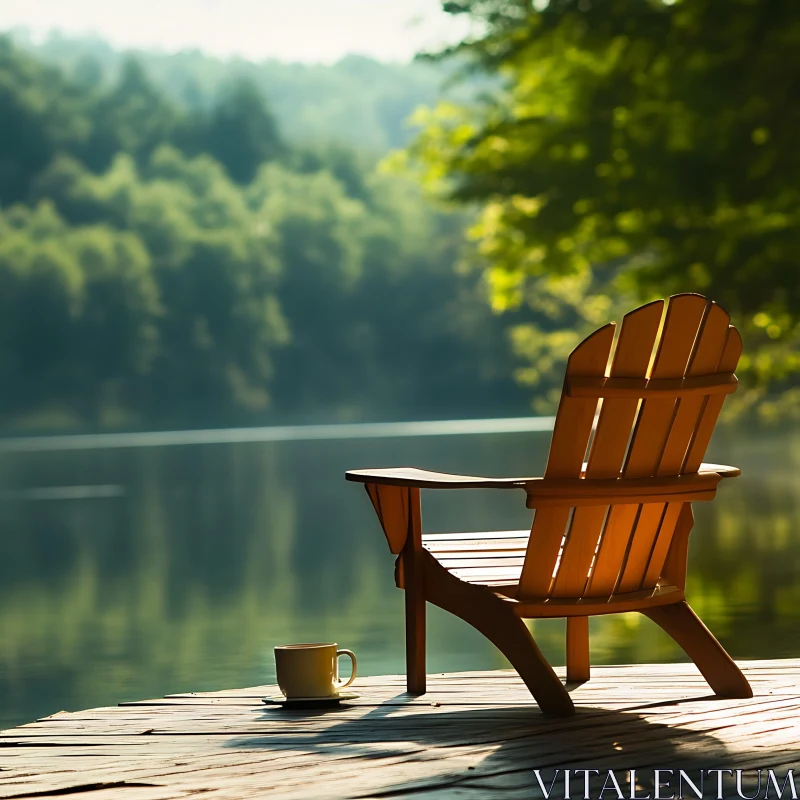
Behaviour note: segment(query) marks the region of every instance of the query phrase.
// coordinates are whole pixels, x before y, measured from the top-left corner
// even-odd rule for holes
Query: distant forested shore
[[[177,105],[194,112],[210,110],[232,83],[244,78],[260,92],[279,123],[283,136],[308,142],[339,142],[376,155],[408,144],[415,131],[408,118],[421,105],[432,105],[444,95],[456,101],[468,98],[497,81],[472,76],[465,82],[453,81],[455,65],[429,62],[385,63],[366,56],[348,55],[332,65],[291,63],[270,59],[258,62],[236,57],[224,59],[196,50],[173,53],[150,50],[119,50],[101,38],[67,36],[54,32],[44,39],[35,39],[21,28],[8,35],[19,48],[44,62],[58,67],[66,78],[85,87],[109,89],[119,78],[128,60],[136,59],[156,88]]]
[[[199,54],[123,54],[96,40],[51,39],[39,45],[8,34],[0,39],[0,263],[0,427],[7,432],[351,421],[517,415],[530,410],[529,392],[517,385],[507,330],[515,315],[493,316],[480,274],[459,269],[472,214],[430,206],[413,181],[380,168],[380,157],[409,140],[406,119],[416,106],[440,99],[447,72],[434,64],[390,65],[352,56],[330,67],[222,61]]]

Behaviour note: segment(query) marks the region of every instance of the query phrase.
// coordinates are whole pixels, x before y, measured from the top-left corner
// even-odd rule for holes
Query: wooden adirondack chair
[[[658,624],[685,650],[718,696],[752,697],[750,685],[734,662],[685,601],[688,536],[693,525],[692,502],[713,499],[720,479],[741,474],[737,468],[701,463],[726,394],[736,390],[735,368],[741,353],[741,339],[722,307],[697,294],[681,294],[645,305],[626,315],[614,348],[615,323],[605,325],[582,342],[570,356],[544,478],[493,478],[450,475],[409,468],[348,471],[346,479],[364,483],[393,553],[397,555],[396,584],[405,589],[407,680],[409,693],[425,693],[425,602],[430,602],[466,620],[495,644],[519,673],[544,713],[560,716],[575,713],[568,692],[541,653],[522,618],[567,617],[567,682],[590,679],[588,616],[638,610]],[[531,531],[424,535],[421,528],[420,493],[420,489],[516,488],[526,491],[528,508],[535,509]]]

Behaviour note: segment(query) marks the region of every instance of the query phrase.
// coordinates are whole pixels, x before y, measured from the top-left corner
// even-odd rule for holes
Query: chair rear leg
[[[405,593],[406,658],[407,684],[407,693],[419,695],[426,693],[426,624],[425,599],[421,592],[411,591],[407,587]]]
[[[723,697],[738,698],[749,698],[754,695],[746,678],[727,652],[685,601],[678,603],[650,608],[642,612],[657,624],[676,641],[693,661],[716,694]]]
[[[590,680],[589,624],[586,616],[567,617],[566,646],[567,679],[568,683],[581,683]]]

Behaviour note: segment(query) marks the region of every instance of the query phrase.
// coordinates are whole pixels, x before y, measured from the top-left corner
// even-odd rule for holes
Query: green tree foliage
[[[363,357],[370,370],[372,393],[395,418],[403,416],[403,408],[415,408],[440,417],[470,414],[515,415],[528,409],[528,393],[513,386],[514,360],[511,356],[506,331],[507,320],[490,313],[484,283],[471,272],[454,275],[454,265],[460,265],[464,250],[464,231],[470,216],[436,211],[422,199],[418,185],[378,171],[367,182],[372,193],[374,213],[365,231],[363,277],[351,302],[360,324],[371,333],[360,337],[369,356]],[[454,407],[454,392],[460,395],[459,405]]]
[[[283,144],[279,136],[276,123],[257,87],[250,80],[240,79],[225,89],[206,122],[201,141],[201,149],[215,157],[225,168],[234,180],[242,184],[249,183],[254,177],[259,165],[282,154]]]
[[[87,105],[86,98],[55,69],[21,56],[6,38],[0,37],[0,208],[26,197],[32,177],[48,164],[59,149],[76,147],[87,137],[90,127],[85,115]]]
[[[0,101],[9,124],[0,135],[0,196],[8,199],[0,210],[0,374],[7,388],[0,403],[0,422],[9,426],[199,426],[279,421],[348,420],[524,412],[527,401],[511,381],[512,365],[501,320],[492,316],[475,276],[456,274],[466,216],[433,211],[409,181],[379,173],[372,157],[335,142],[287,146],[262,96],[247,82],[231,80],[211,109],[190,110],[174,103],[151,81],[137,62],[129,60],[115,83],[99,82],[93,64],[84,61],[84,79],[76,83],[4,43],[0,54]]]
[[[150,370],[157,353],[157,325],[162,312],[148,252],[134,233],[118,231],[100,224],[73,228],[67,225],[47,200],[32,210],[18,205],[0,217],[0,373],[4,388],[0,402],[4,414],[44,405],[61,413],[70,409],[94,420],[126,403],[130,394],[139,392],[139,380]]]
[[[279,355],[282,379],[276,387],[284,403],[295,403],[300,407],[339,406],[352,396],[353,371],[351,361],[359,346],[352,334],[352,300],[354,289],[362,275],[362,227],[367,223],[368,213],[363,204],[347,196],[342,185],[327,170],[300,176],[279,167],[265,167],[249,189],[249,199],[264,223],[276,231],[280,244],[280,261],[285,265],[280,294],[282,308],[292,323],[293,336],[290,346]],[[325,399],[319,396],[323,386]]]
[[[140,173],[131,155],[118,154],[107,172],[97,176],[66,156],[56,160],[36,181],[35,196],[52,201],[67,220],[75,226],[109,224],[136,237],[149,257],[151,276],[157,286],[159,303],[167,312],[158,320],[158,352],[149,367],[146,396],[141,407],[146,416],[195,422],[226,418],[234,408],[260,411],[268,407],[268,384],[272,374],[271,350],[287,337],[275,292],[280,269],[274,237],[247,206],[240,190],[226,176],[220,165],[206,156],[188,160],[169,146],[161,146]]]
[[[134,55],[145,67],[149,77],[167,97],[193,112],[208,112],[233,81],[244,80],[257,87],[266,99],[287,139],[318,144],[334,141],[380,156],[390,148],[406,145],[413,133],[406,120],[418,105],[432,103],[442,95],[443,85],[453,70],[449,65],[414,63],[389,65],[364,56],[349,55],[332,65],[293,64],[270,60],[256,63],[239,58],[220,59],[198,51],[185,51],[175,54],[135,50]],[[117,80],[126,56],[101,39],[71,38],[56,33],[37,45],[18,32],[14,40],[40,58],[61,68],[68,77],[93,85],[99,71],[106,89]],[[471,96],[479,82],[474,81],[449,91],[462,98]]]
[[[484,212],[473,230],[479,256],[488,263],[494,303],[498,309],[529,303],[541,322],[514,330],[515,344],[531,361],[523,376],[543,387],[553,382],[552,364],[561,360],[582,333],[631,301],[678,291],[700,291],[723,303],[745,333],[747,346],[742,368],[755,388],[744,398],[750,402],[791,385],[800,363],[800,272],[800,160],[794,140],[800,117],[794,91],[800,76],[800,14],[792,0],[541,0],[466,0],[444,3],[450,13],[472,15],[480,34],[453,49],[477,68],[501,76],[504,86],[483,103],[466,106],[442,104],[424,117],[426,128],[413,149],[431,186],[460,202],[481,203]],[[797,390],[784,395],[785,405],[797,407]],[[774,412],[775,404],[765,403],[764,413]]]
[[[145,161],[158,145],[172,139],[181,114],[153,85],[139,61],[129,57],[123,64],[120,75],[116,83],[110,90],[95,97],[92,109],[93,129],[85,150],[81,155],[86,164],[95,170],[105,169],[117,152],[127,152],[141,162]]]

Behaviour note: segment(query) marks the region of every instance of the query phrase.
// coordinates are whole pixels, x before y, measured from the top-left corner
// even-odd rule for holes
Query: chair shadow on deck
[[[556,720],[543,716],[533,704],[453,706],[452,711],[445,702],[439,707],[422,710],[419,699],[402,693],[354,718],[336,719],[347,711],[301,712],[270,711],[258,718],[275,720],[276,713],[286,717],[286,735],[248,736],[233,741],[231,747],[254,749],[285,749],[314,756],[359,759],[373,764],[380,759],[394,760],[395,768],[386,771],[386,785],[360,784],[347,797],[388,797],[464,788],[474,797],[496,791],[502,796],[542,797],[533,769],[538,769],[547,788],[559,768],[551,798],[564,798],[564,769],[594,769],[602,774],[591,776],[591,797],[598,797],[609,768],[614,770],[624,797],[631,797],[627,771],[636,768],[640,797],[652,792],[653,768],[684,770],[693,781],[702,769],[725,767],[731,759],[727,747],[708,730],[701,732],[652,721],[652,713],[679,710],[683,703],[713,698],[705,695],[685,701],[658,701],[621,711],[581,704],[571,718]],[[571,778],[571,797],[584,797],[583,774]],[[406,779],[396,764],[397,759],[414,768]],[[603,797],[611,798],[619,796],[610,786]],[[311,719],[319,721],[318,730],[308,730]],[[291,730],[294,720],[303,722],[302,728]],[[430,762],[430,770],[418,769],[422,762]],[[408,713],[411,703],[418,711]],[[731,723],[721,720],[719,728]]]

